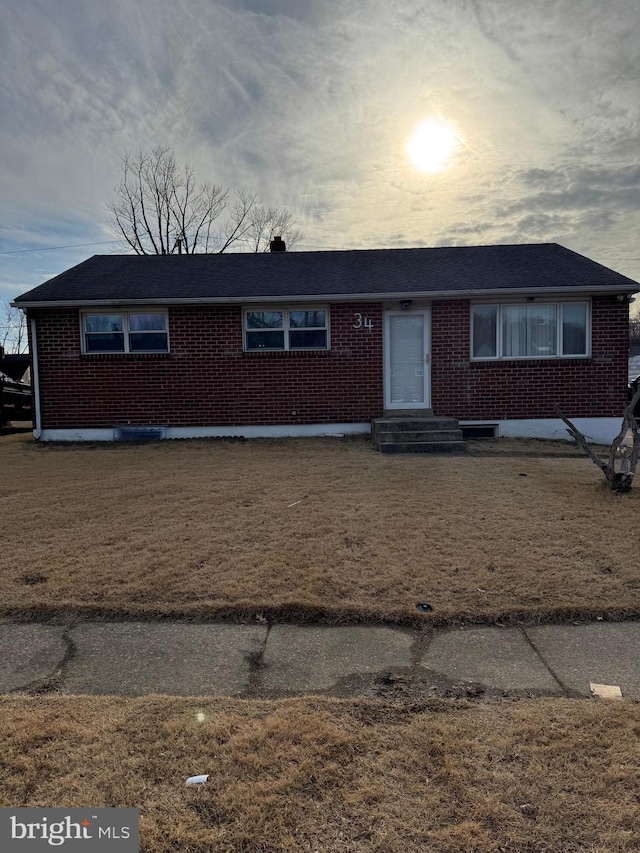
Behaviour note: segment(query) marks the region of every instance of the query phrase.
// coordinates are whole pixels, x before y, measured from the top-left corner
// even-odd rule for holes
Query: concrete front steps
[[[456,419],[430,416],[404,416],[402,417],[385,417],[372,421],[372,438],[381,453],[446,453],[465,452],[467,447]]]

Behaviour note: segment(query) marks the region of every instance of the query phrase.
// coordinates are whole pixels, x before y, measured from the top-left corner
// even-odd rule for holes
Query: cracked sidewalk
[[[315,693],[336,696],[383,695],[396,684],[406,691],[432,691],[444,695],[456,695],[456,690],[488,694],[579,697],[590,695],[590,682],[619,685],[625,697],[640,699],[640,622],[601,622],[581,624],[508,627],[470,627],[432,631],[362,625],[348,626],[163,622],[85,622],[61,626],[0,620],[0,693],[12,692],[138,696],[152,694],[195,696],[215,695],[248,698],[267,698]]]

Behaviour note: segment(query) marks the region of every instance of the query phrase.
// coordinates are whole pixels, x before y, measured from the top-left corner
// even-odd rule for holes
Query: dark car
[[[31,418],[32,406],[32,390],[30,384],[11,378],[4,373],[0,373],[0,426],[14,420],[27,420]]]

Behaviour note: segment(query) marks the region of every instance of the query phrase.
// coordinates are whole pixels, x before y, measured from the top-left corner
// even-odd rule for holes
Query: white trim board
[[[330,436],[337,437],[348,434],[369,434],[371,430],[371,423],[350,423],[346,424],[321,424],[265,425],[190,427],[163,427],[166,439],[190,439],[234,437],[257,438],[314,437]],[[43,429],[39,437],[42,442],[114,442],[114,428],[79,428],[77,429]]]

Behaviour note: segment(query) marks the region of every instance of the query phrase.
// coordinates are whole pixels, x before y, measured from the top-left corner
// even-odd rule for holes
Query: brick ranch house
[[[457,419],[463,428],[482,427],[500,436],[568,437],[553,409],[556,402],[593,441],[608,441],[617,431],[626,400],[629,301],[639,284],[557,244],[284,253],[277,237],[271,253],[150,256],[124,255],[95,256],[17,298],[13,304],[26,311],[29,325],[35,398],[35,437],[42,440],[114,440],[148,427],[157,437],[176,438],[242,435],[248,437],[327,435],[370,431],[372,420],[382,415],[433,414]]]

